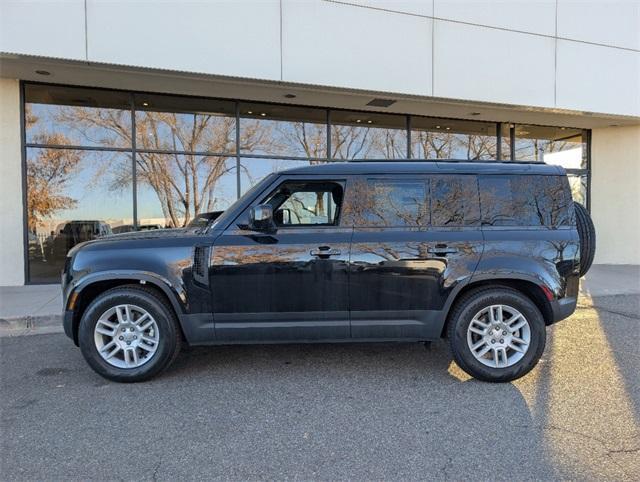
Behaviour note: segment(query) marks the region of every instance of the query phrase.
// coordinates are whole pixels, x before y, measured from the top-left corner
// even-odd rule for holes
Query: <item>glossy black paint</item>
[[[112,236],[78,245],[68,253],[63,279],[65,333],[74,337],[79,319],[91,296],[116,284],[143,282],[160,290],[173,306],[189,344],[282,342],[287,341],[428,340],[440,337],[448,312],[458,295],[476,283],[516,281],[536,292],[549,324],[573,313],[578,289],[578,237],[574,224],[557,229],[490,226],[400,228],[396,227],[355,227],[345,215],[338,226],[304,227],[282,227],[272,232],[249,231],[247,224],[249,210],[263,201],[269,192],[286,180],[341,182],[346,187],[345,206],[349,203],[349,186],[362,176],[383,175],[428,176],[432,174],[470,175],[483,174],[565,175],[562,169],[554,166],[527,164],[432,162],[357,162],[328,164],[291,170],[265,178],[206,228],[149,231]],[[196,276],[193,263],[196,253],[204,254],[205,276]],[[68,306],[75,299],[74,310]]]

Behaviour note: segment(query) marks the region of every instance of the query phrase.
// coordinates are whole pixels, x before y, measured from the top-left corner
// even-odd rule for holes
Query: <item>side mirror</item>
[[[263,204],[252,207],[249,212],[249,223],[248,228],[253,231],[264,232],[273,232],[276,230],[274,221],[272,207],[266,204]]]

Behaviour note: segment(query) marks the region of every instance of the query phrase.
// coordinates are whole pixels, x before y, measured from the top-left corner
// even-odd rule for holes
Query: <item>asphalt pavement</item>
[[[640,294],[583,298],[579,310],[569,319],[549,329],[546,352],[538,367],[526,377],[510,384],[488,384],[469,379],[451,360],[445,341],[434,343],[428,351],[420,344],[226,346],[194,349],[182,354],[171,368],[157,379],[141,384],[126,385],[108,382],[89,370],[78,349],[62,333],[0,338],[0,480],[58,480],[117,479],[160,480],[193,479],[253,480],[261,479],[520,480],[581,479],[640,480]]]

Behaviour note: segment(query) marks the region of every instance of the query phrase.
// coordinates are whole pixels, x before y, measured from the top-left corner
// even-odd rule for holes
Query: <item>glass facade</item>
[[[29,282],[57,282],[67,251],[77,243],[112,233],[187,226],[201,213],[223,210],[270,172],[333,161],[427,159],[482,160],[493,159],[544,162],[565,166],[575,198],[588,205],[589,132],[577,129],[449,119],[303,107],[217,99],[140,93],[24,83],[24,131],[26,186],[26,206]]]

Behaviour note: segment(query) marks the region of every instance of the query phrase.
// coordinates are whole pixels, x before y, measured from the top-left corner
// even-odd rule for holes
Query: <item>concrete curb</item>
[[[36,334],[59,333],[63,333],[62,320],[62,316],[57,314],[50,315],[13,317],[0,318],[0,337],[32,335]]]

